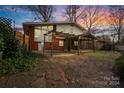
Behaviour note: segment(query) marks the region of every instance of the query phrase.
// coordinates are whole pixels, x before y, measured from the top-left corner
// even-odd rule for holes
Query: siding
[[[75,26],[67,25],[57,25],[57,31],[60,32],[72,34],[78,35],[83,34],[83,31],[74,25]]]
[[[83,31],[74,25],[74,26],[69,25],[71,24],[68,24],[64,25],[57,25],[56,27],[56,31],[66,33],[78,35],[83,34]],[[39,26],[34,26],[36,27],[32,26],[29,26],[28,29],[27,33],[28,31],[29,33],[30,40],[29,45],[29,49],[32,50],[37,50],[38,52],[38,42],[34,41],[34,29],[35,31],[37,27],[41,27]],[[59,46],[59,40],[62,40],[54,37],[53,49],[56,50],[64,50],[64,46]],[[49,31],[50,30],[46,31],[47,30],[43,31],[45,30],[41,30],[42,32],[41,37],[41,39],[40,43],[41,41],[44,45],[44,39],[43,34]],[[51,46],[49,42],[45,42],[45,48],[46,50],[50,50],[51,48]]]

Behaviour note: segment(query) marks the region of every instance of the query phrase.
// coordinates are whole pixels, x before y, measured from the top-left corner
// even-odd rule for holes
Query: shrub
[[[30,70],[33,66],[35,64],[36,58],[37,55],[35,54],[31,54],[27,57],[23,58],[22,57],[18,58],[9,58],[2,60],[1,59],[0,66],[0,74],[5,75],[3,74],[7,74],[16,73],[17,72]]]
[[[0,23],[0,32],[1,30],[0,35],[3,37],[1,38],[3,45],[2,49],[3,55],[2,54],[3,58],[7,58],[10,57],[8,58],[14,57],[18,54],[16,53],[20,51],[20,46],[19,42],[14,35],[14,31],[13,33],[11,26],[9,26],[3,23]]]
[[[122,79],[124,79],[124,54],[121,55],[123,56],[121,56],[116,60],[114,68],[116,74]]]
[[[13,73],[21,71],[23,71],[31,69],[33,65],[34,64],[36,59],[36,55],[27,51],[27,49],[22,45],[21,45],[14,35],[14,32],[13,32],[11,27],[3,23],[0,23],[0,53],[2,53],[2,59],[0,59],[0,74],[4,74]]]

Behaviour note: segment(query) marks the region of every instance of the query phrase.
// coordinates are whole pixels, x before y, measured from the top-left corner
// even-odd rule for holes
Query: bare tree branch
[[[28,9],[35,13],[38,18],[39,19],[44,22],[47,22],[51,20],[53,16],[51,15],[53,15],[54,7],[50,5],[40,5],[36,6],[31,6],[27,7],[30,8]]]
[[[109,9],[109,14],[110,12],[109,17],[109,23],[115,30],[118,35],[118,41],[122,40],[121,39],[121,33],[123,29],[124,19],[124,6],[119,6],[121,5],[117,6],[110,6]]]
[[[65,10],[64,15],[67,19],[69,22],[77,22],[81,16],[83,12],[83,8],[82,10],[81,6],[77,5],[68,5],[70,6],[66,6]]]
[[[87,29],[89,33],[91,33],[91,29],[96,28],[94,27],[98,26],[99,22],[101,21],[103,16],[103,12],[104,12],[101,7],[97,6],[86,6],[85,9],[84,13],[81,15],[85,16],[84,15],[86,16],[81,19],[82,25],[85,26],[83,27]]]

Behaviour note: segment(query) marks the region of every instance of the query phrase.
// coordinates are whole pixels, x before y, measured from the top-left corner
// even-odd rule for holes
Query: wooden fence
[[[29,47],[29,36],[25,35],[20,32],[16,32],[16,37],[19,41],[21,44],[25,45],[28,50]]]

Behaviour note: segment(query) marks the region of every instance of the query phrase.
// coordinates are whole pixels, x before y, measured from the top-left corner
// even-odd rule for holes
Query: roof
[[[71,25],[74,25],[78,27],[79,29],[84,30],[85,30],[82,26],[74,22],[25,22],[24,21],[23,26],[36,26],[43,25],[41,26],[46,25],[69,25],[67,24]]]

